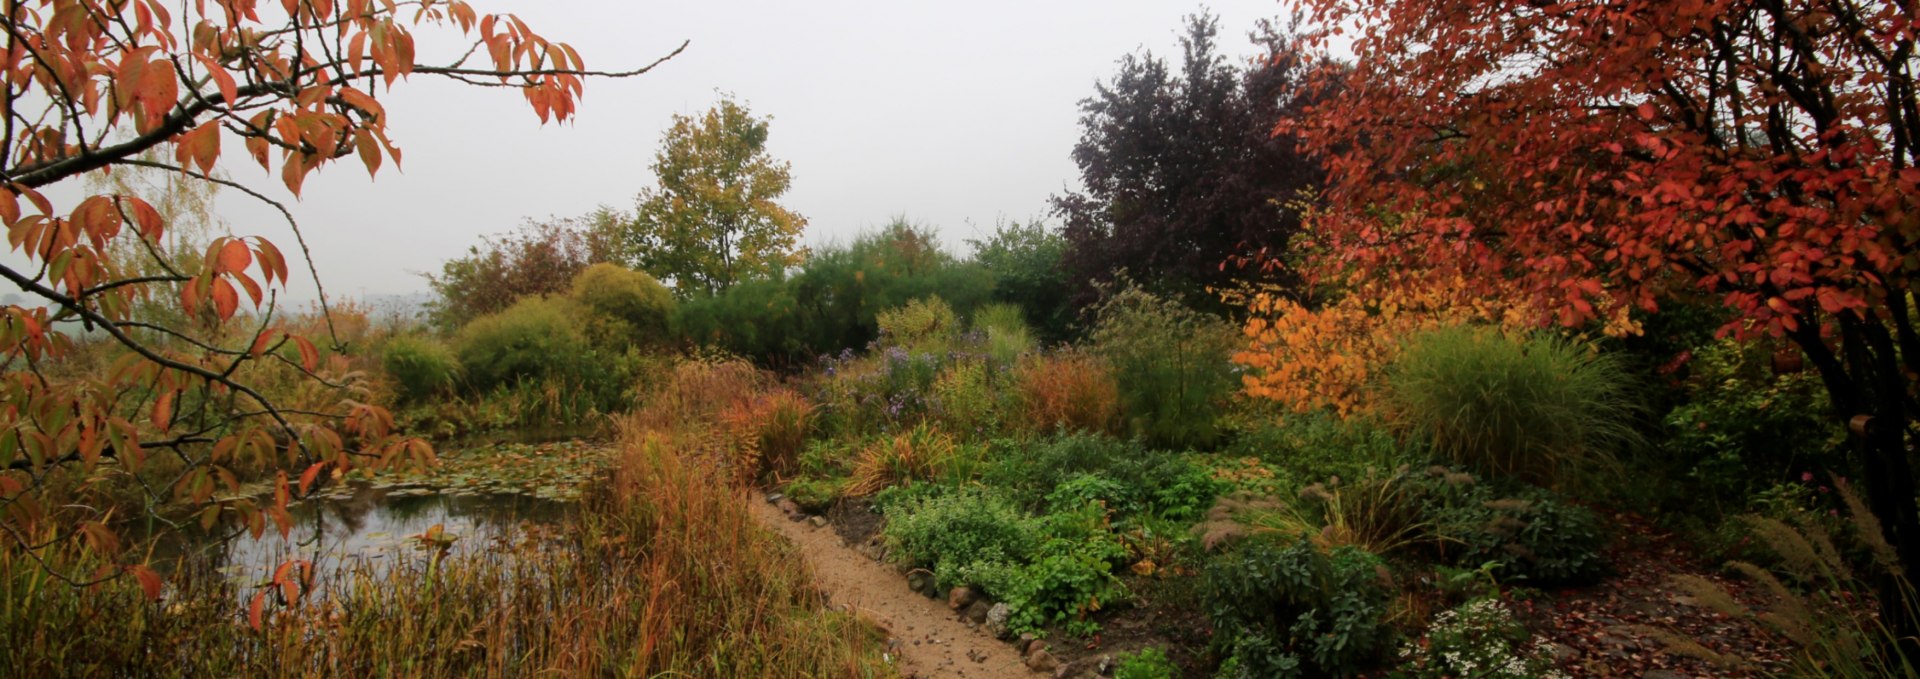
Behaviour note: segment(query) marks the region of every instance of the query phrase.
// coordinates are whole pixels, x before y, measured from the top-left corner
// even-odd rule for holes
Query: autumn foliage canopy
[[[1850,427],[1877,514],[1909,568],[1920,567],[1920,532],[1909,453],[1920,347],[1912,296],[1920,266],[1920,108],[1914,92],[1915,5],[1847,0],[1508,1],[1496,0],[1308,0],[1323,46],[1350,40],[1355,59],[1332,96],[1276,131],[1299,136],[1328,163],[1327,212],[1312,224],[1312,237],[1337,270],[1394,271],[1408,285],[1442,280],[1508,286],[1548,322],[1585,327],[1659,309],[1674,297],[1719,299],[1733,313],[1723,332],[1790,338],[1820,375],[1841,421]]]

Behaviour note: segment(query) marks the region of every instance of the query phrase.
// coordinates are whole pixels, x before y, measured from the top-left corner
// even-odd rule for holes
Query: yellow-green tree
[[[798,237],[807,223],[804,217],[774,202],[790,188],[790,163],[774,160],[766,151],[770,118],[755,118],[744,104],[725,98],[700,117],[676,115],[652,166],[659,183],[639,194],[637,213],[626,235],[632,259],[640,268],[670,281],[683,297],[700,291],[712,295],[742,280],[776,274],[799,261]]]

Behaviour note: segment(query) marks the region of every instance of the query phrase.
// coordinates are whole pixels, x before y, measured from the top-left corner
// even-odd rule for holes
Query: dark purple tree
[[[1207,290],[1251,278],[1289,284],[1284,268],[1239,266],[1245,256],[1263,260],[1284,252],[1299,227],[1298,202],[1325,177],[1320,165],[1304,155],[1293,137],[1273,135],[1274,124],[1309,102],[1302,89],[1306,75],[1320,64],[1308,61],[1294,36],[1264,21],[1254,38],[1262,53],[1239,66],[1216,51],[1217,19],[1204,14],[1189,17],[1179,71],[1149,52],[1124,56],[1112,81],[1098,84],[1096,95],[1081,102],[1083,135],[1072,155],[1081,172],[1083,188],[1052,198],[1056,214],[1063,219],[1067,247],[1062,263],[1083,302],[1095,295],[1095,283],[1109,281],[1120,268],[1154,292],[1173,295],[1200,309],[1223,310],[1222,302]]]

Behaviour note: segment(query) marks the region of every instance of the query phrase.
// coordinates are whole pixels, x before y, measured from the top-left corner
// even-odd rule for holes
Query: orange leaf
[[[173,405],[176,392],[170,390],[163,393],[157,398],[151,414],[151,422],[155,428],[162,432],[167,431],[170,427],[172,417]]]
[[[301,475],[299,479],[299,492],[302,497],[307,495],[319,473],[328,463],[324,461],[311,464]]]
[[[237,101],[237,84],[233,76],[217,63],[203,55],[196,55],[218,87],[222,97],[231,108]]]
[[[276,275],[283,285],[288,281],[288,271],[285,258],[277,248],[264,238],[257,238],[256,252],[266,277],[266,283],[271,285]]]
[[[151,602],[159,600],[164,582],[162,576],[144,565],[129,566],[129,571],[138,581],[144,593]]]
[[[230,319],[237,310],[238,304],[238,294],[233,285],[223,278],[215,278],[212,283],[211,290],[211,295],[218,317],[222,320]]]
[[[143,238],[153,241],[158,242],[163,235],[165,226],[163,218],[152,205],[137,197],[128,196],[121,199],[130,207],[138,228]]]
[[[297,335],[289,335],[295,342],[301,356],[302,365],[309,373],[318,369],[319,354],[316,347],[304,337]]]
[[[252,599],[249,610],[249,623],[254,630],[259,631],[262,627],[266,591],[257,592]]]
[[[263,331],[257,335],[249,351],[250,356],[258,357],[268,349],[274,336],[274,332],[268,331]]]
[[[217,272],[238,272],[243,271],[252,264],[253,256],[244,241],[237,239],[226,240],[219,253]]]
[[[260,286],[248,276],[243,273],[236,273],[231,276],[247,293],[256,308],[259,307],[263,299],[263,292]]]

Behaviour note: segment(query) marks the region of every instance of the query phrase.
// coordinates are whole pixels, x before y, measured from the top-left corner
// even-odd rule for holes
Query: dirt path
[[[756,500],[749,502],[758,521],[794,543],[812,568],[818,585],[828,593],[833,606],[849,605],[866,618],[887,629],[894,641],[893,651],[905,676],[927,679],[962,677],[973,679],[1032,679],[1041,675],[1029,671],[1011,645],[964,625],[944,601],[935,601],[910,590],[904,578],[888,566],[872,560],[844,544],[831,527],[819,527],[789,520],[781,510]]]

